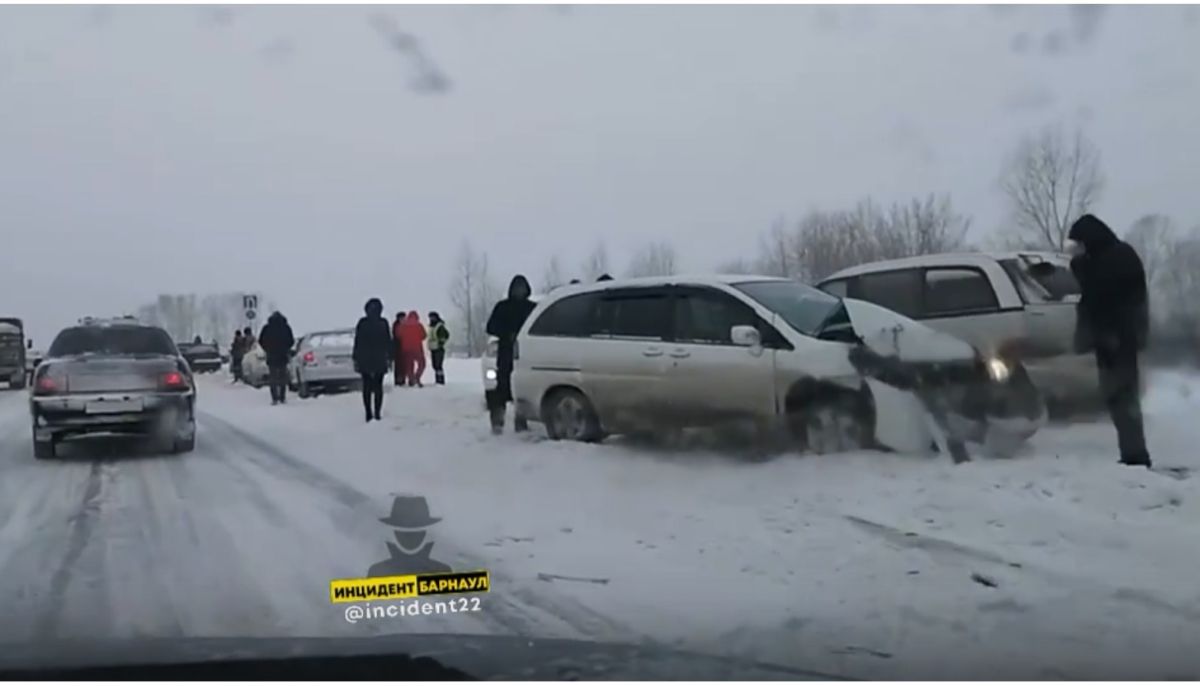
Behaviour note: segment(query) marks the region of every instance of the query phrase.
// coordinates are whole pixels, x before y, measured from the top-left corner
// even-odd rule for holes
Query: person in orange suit
[[[410,311],[400,328],[400,343],[405,363],[405,373],[408,386],[422,387],[421,379],[426,365],[424,346],[427,336],[427,332],[416,311]]]

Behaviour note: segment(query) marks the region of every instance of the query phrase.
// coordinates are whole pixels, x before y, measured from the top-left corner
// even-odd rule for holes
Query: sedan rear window
[[[132,355],[176,355],[176,349],[170,337],[162,329],[134,326],[120,326],[106,327],[84,326],[65,329],[54,340],[48,352],[49,356],[56,357],[89,354]]]
[[[307,340],[308,345],[313,348],[344,347],[353,347],[354,343],[354,332],[339,332],[335,333],[314,335]]]

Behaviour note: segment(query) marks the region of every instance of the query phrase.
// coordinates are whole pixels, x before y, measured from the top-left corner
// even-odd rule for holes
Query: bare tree
[[[931,194],[923,198],[914,198],[907,203],[897,203],[890,208],[884,230],[888,239],[895,244],[895,251],[905,256],[936,254],[961,250],[965,244],[965,237],[971,223],[971,219],[955,211],[948,195],[940,197]]]
[[[778,217],[773,223],[770,229],[759,239],[759,258],[757,262],[760,269],[765,275],[789,278],[797,276],[799,269],[797,262],[797,249],[794,236],[788,233],[785,227],[785,221],[783,217]]]
[[[1021,237],[1024,244],[1057,251],[1065,250],[1070,227],[1077,218],[1088,212],[1099,196],[1103,186],[1099,150],[1078,130],[1069,140],[1060,130],[1051,128],[1034,137],[1022,141],[1001,177],[1001,188],[1010,201],[1014,224],[1013,233]]]
[[[1137,252],[1143,263],[1148,286],[1154,291],[1161,280],[1164,269],[1176,247],[1179,237],[1171,219],[1163,214],[1148,214],[1138,219],[1130,228],[1126,234],[1125,239]]]
[[[550,260],[544,269],[539,286],[540,292],[547,293],[567,283],[567,278],[563,275],[560,260],[556,254]]]
[[[461,338],[470,357],[480,356],[485,351],[487,343],[486,322],[492,307],[498,299],[499,290],[492,280],[486,255],[475,251],[469,243],[464,240],[457,256],[449,289],[450,300],[454,309],[456,324],[461,327],[463,334]]]
[[[609,254],[605,243],[599,241],[585,260],[582,266],[582,272],[586,281],[594,281],[602,275],[611,273]]]
[[[676,252],[673,246],[664,242],[654,242],[645,246],[634,254],[627,272],[629,277],[654,276],[665,276],[675,274],[677,270],[677,259]]]

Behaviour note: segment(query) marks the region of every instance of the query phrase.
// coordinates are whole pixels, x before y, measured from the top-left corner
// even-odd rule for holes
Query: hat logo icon
[[[396,576],[413,574],[447,572],[452,571],[450,566],[430,557],[433,546],[433,541],[426,542],[428,528],[441,521],[440,517],[432,517],[426,498],[422,496],[396,496],[393,501],[390,514],[379,521],[394,528],[395,543],[389,540],[386,544],[390,557],[372,565],[367,572],[367,577]]]

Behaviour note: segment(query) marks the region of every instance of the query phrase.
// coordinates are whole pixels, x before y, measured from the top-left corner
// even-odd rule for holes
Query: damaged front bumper
[[[850,361],[867,382],[875,402],[877,440],[885,446],[902,451],[927,450],[933,446],[950,451],[958,461],[965,455],[965,443],[982,445],[985,451],[995,456],[1011,455],[1046,423],[1046,402],[1022,365],[978,358],[968,360],[913,362],[879,354],[862,345],[851,350]]]

